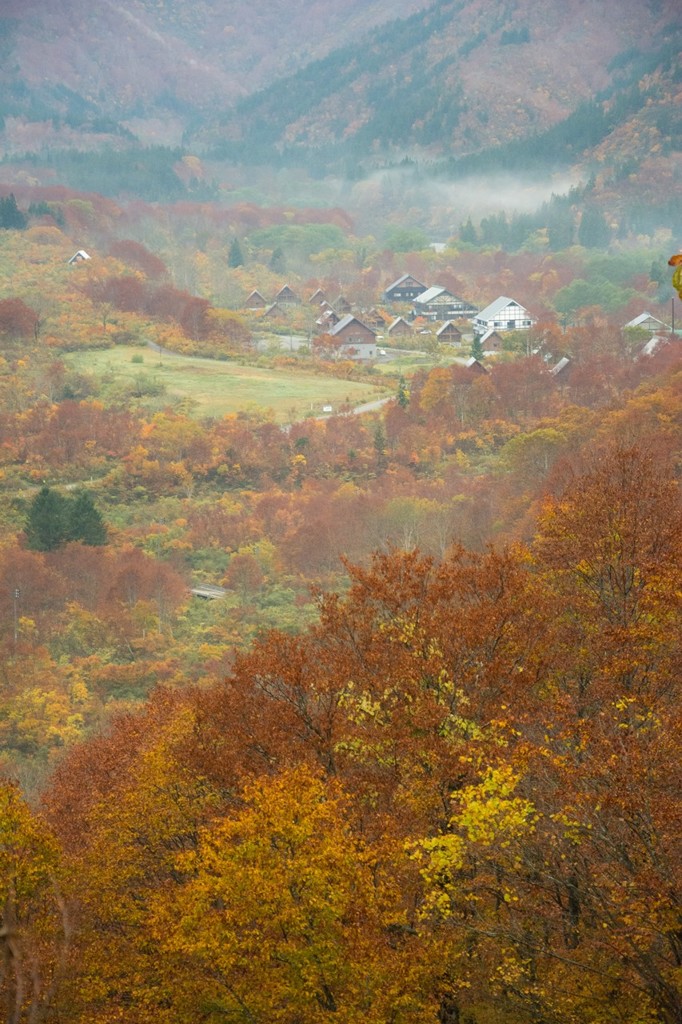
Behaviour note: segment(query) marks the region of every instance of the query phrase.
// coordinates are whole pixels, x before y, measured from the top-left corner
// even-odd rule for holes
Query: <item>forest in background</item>
[[[0,494],[0,640],[2,644],[0,848],[4,940],[0,1004],[8,1021],[360,1021],[456,1024],[680,1022],[679,858],[680,436],[682,377],[676,337],[643,354],[649,334],[622,326],[644,310],[670,321],[669,233],[606,243],[569,202],[570,232],[552,235],[551,202],[522,245],[509,245],[510,217],[474,221],[440,253],[399,224],[382,241],[360,234],[346,211],[183,202],[163,207],[26,185],[3,196],[0,242]],[[382,289],[406,271],[482,304],[505,292],[532,308],[539,322],[477,375],[437,344],[410,376],[279,350],[277,333],[308,332],[312,314],[302,306],[268,332],[272,347],[256,351],[264,322],[243,304],[252,290],[344,293],[364,308],[381,303]],[[373,414],[302,418],[283,429],[266,408],[200,420],[189,403],[165,396],[146,361],[131,380],[92,373],[71,361],[95,349],[136,350],[150,341],[170,351],[392,387],[395,398]],[[190,595],[199,581],[224,587],[224,599],[204,602]],[[93,258],[74,266],[67,261],[83,245]],[[550,372],[563,356],[571,362],[565,377]]]

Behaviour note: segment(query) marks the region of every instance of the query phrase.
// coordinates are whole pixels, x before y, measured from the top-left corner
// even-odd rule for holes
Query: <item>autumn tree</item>
[[[259,562],[250,551],[236,552],[230,560],[229,566],[223,581],[226,586],[236,591],[242,604],[246,604],[249,598],[258,594],[262,588],[263,582],[263,573]]]
[[[517,665],[515,685],[507,690],[499,722],[506,735],[496,750],[489,746],[477,768],[475,782],[452,792],[452,813],[443,834],[423,841],[426,918],[436,926],[469,936],[470,947],[485,967],[493,995],[523,1019],[535,1011],[556,1022],[602,1021],[605,1005],[623,1021],[679,1021],[682,1005],[679,982],[680,774],[677,753],[682,728],[678,689],[680,634],[679,596],[681,516],[678,485],[664,460],[645,449],[616,446],[600,450],[542,515],[536,549],[539,572],[527,597],[546,626],[530,657]]]
[[[177,904],[161,902],[154,928],[167,955],[189,971],[194,984],[185,994],[178,985],[179,1002],[194,1006],[199,992],[220,1013],[241,1021],[316,1022],[339,1014],[350,1020],[431,1022],[436,1002],[423,983],[433,971],[409,934],[409,921],[398,882],[380,850],[370,848],[350,826],[351,807],[337,783],[326,783],[304,768],[295,768],[275,778],[258,780],[246,787],[240,812],[201,832],[197,849],[178,859],[178,867],[187,874],[188,884],[177,891]]]
[[[3,781],[0,785],[0,1013],[6,1024],[31,1024],[45,1020],[65,972],[72,928],[68,910],[61,890],[59,850],[53,836],[41,821],[32,814],[13,785]]]
[[[138,242],[128,239],[121,239],[111,244],[109,254],[119,260],[143,272],[147,278],[154,280],[165,277],[168,272],[164,263],[160,258]]]
[[[12,338],[27,338],[36,335],[39,319],[38,314],[21,299],[17,298],[0,299],[0,333]]]

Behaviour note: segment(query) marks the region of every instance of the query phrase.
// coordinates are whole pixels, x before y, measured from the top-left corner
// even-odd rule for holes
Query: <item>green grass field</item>
[[[218,417],[232,412],[254,410],[271,410],[278,423],[302,418],[308,413],[319,415],[323,413],[323,407],[329,405],[336,411],[344,404],[356,405],[375,400],[393,392],[384,387],[316,375],[309,372],[247,366],[215,360],[156,353],[148,348],[126,346],[103,350],[91,350],[71,353],[65,358],[69,365],[80,372],[122,381],[134,381],[142,376],[160,384],[165,388],[163,398],[167,401],[189,400],[193,415],[200,417]]]

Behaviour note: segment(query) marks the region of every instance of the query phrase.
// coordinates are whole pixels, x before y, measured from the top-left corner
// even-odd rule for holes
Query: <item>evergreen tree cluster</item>
[[[5,229],[24,230],[28,223],[28,216],[17,207],[16,198],[12,192],[8,196],[0,198],[0,228]]]
[[[231,243],[228,258],[228,265],[232,268],[236,268],[245,264],[245,259],[242,247],[237,237],[235,237]]]
[[[73,497],[65,496],[48,487],[44,486],[32,501],[28,513],[25,529],[27,545],[31,550],[42,551],[52,551],[66,543],[76,541],[93,546],[101,546],[107,543],[107,530],[101,515],[89,493],[82,491]]]
[[[606,249],[611,241],[612,231],[603,213],[594,203],[585,202],[590,190],[589,186],[584,189],[572,188],[566,196],[554,195],[534,213],[512,214],[509,218],[505,212],[496,213],[482,219],[477,230],[470,217],[460,225],[459,238],[464,243],[474,245],[490,245],[499,246],[507,251],[519,251],[537,232],[546,231],[547,243],[551,251],[561,251],[576,242],[587,248]]]

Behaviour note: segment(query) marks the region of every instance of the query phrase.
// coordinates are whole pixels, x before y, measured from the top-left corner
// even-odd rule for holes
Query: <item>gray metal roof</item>
[[[511,304],[524,308],[514,300],[506,296],[500,296],[477,314],[475,319],[482,320],[487,320],[492,319],[503,309]]]
[[[570,363],[570,357],[562,357],[555,366],[550,369],[550,375],[555,376],[561,373]]]
[[[665,327],[666,327],[665,323],[648,312],[644,312],[624,325],[625,328],[631,328],[639,326],[645,322],[650,321]]]
[[[424,304],[434,301],[435,299],[444,294],[449,297],[454,298],[444,287],[433,286],[429,288],[420,294],[414,299],[415,303]]]

